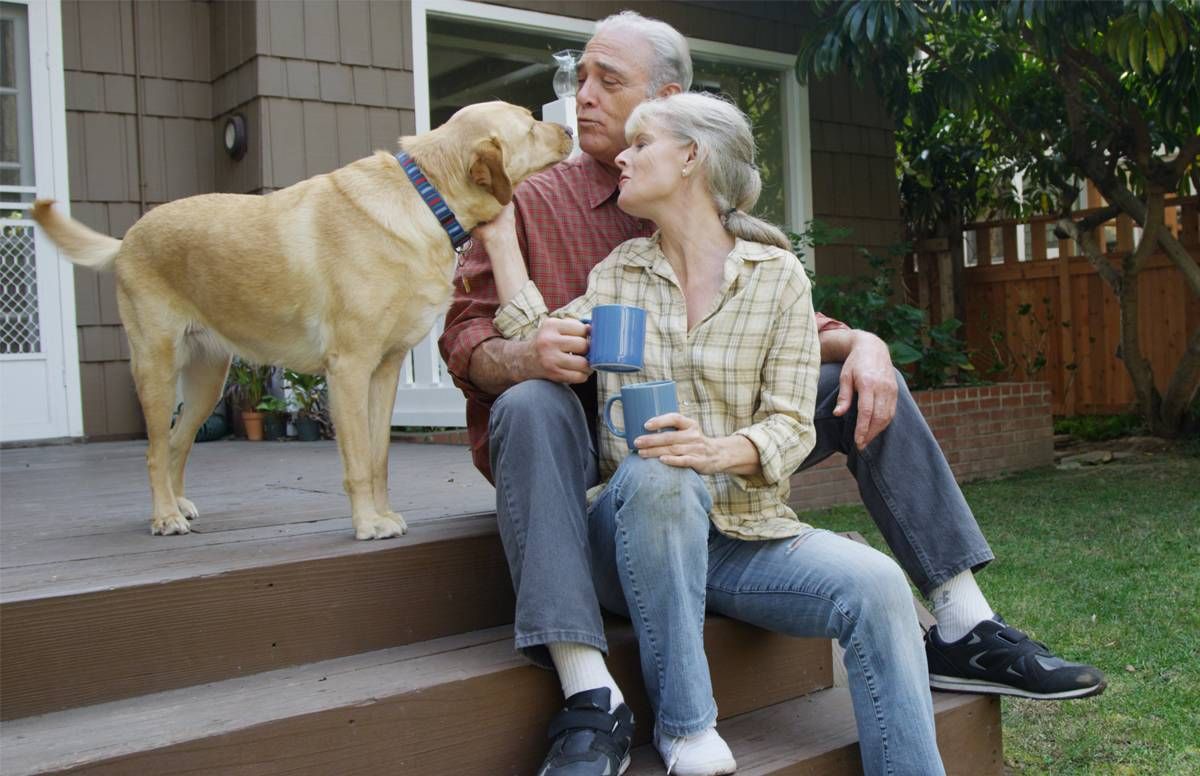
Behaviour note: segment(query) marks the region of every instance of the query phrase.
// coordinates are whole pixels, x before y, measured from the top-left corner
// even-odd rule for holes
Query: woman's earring
[[[687,177],[689,173],[689,168],[686,167],[682,168],[681,173],[682,177]]]

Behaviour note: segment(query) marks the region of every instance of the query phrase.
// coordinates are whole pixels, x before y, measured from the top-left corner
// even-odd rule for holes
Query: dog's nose
[[[574,130],[570,126],[566,125],[561,125],[568,137],[573,138],[574,134]]]

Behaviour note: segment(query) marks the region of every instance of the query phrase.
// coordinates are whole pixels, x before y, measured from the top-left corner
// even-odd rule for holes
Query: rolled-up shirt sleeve
[[[820,350],[817,319],[812,308],[810,284],[802,272],[793,277],[793,300],[780,315],[761,372],[761,384],[755,422],[734,432],[749,439],[759,451],[761,473],[753,476],[733,476],[734,481],[745,489],[774,486],[797,470],[815,446],[816,436],[814,421],[815,403],[820,366]]]
[[[580,320],[588,317],[590,310],[597,304],[601,303],[598,278],[607,268],[603,261],[591,271],[586,292],[553,312],[548,312],[543,296],[532,281],[528,280],[514,297],[496,311],[493,321],[496,330],[507,339],[525,340],[533,336],[544,318],[549,317]]]
[[[543,297],[532,280],[527,280],[525,284],[509,302],[498,308],[493,319],[494,328],[506,339],[524,340],[530,338],[536,332],[541,321],[548,313]]]
[[[850,326],[842,322],[827,316],[820,312],[815,312],[815,325],[817,334],[827,331],[841,329],[850,329]]]

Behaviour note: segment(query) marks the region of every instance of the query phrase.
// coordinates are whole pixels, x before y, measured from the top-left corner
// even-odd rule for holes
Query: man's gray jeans
[[[544,644],[567,641],[588,644],[608,652],[590,565],[586,490],[599,481],[596,451],[581,403],[570,387],[536,379],[505,390],[492,407],[489,432],[491,463],[495,479],[499,528],[516,593],[515,646],[538,664],[551,665]],[[864,503],[905,573],[924,594],[967,568],[978,570],[994,557],[976,522],[937,443],[899,374],[899,396],[894,421],[862,452],[853,444],[856,404],[842,417],[834,416],[841,364],[822,364],[815,414],[817,444],[800,469],[808,468],[836,452],[846,453],[847,467],[855,477]]]

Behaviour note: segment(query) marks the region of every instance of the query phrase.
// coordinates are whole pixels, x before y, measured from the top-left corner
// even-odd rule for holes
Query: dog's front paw
[[[180,512],[183,516],[189,520],[199,517],[199,513],[198,509],[193,502],[186,498],[182,497],[177,497],[176,502]]]
[[[400,535],[403,535],[407,533],[407,524],[406,522],[400,513],[393,511],[390,509],[382,513],[383,517],[390,519],[398,524],[400,528]]]
[[[354,521],[356,538],[360,540],[383,539],[403,535],[407,529],[403,520],[397,513],[392,513],[393,516],[377,515],[359,519]]]
[[[188,534],[191,530],[187,520],[180,512],[172,515],[158,516],[153,517],[151,523],[151,529],[152,535],[163,535]]]

